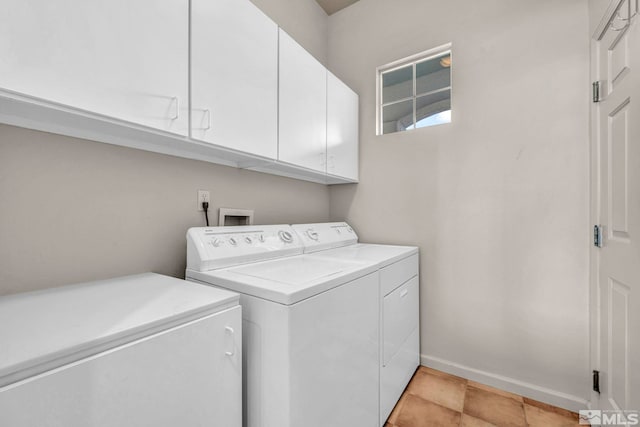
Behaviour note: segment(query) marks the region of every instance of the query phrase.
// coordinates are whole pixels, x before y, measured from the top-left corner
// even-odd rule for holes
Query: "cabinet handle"
[[[173,97],[172,99],[172,103],[174,103],[175,107],[175,112],[174,116],[169,119],[173,120],[177,120],[179,117],[179,109],[180,111],[179,102],[179,98],[177,97]]]
[[[205,131],[211,129],[211,113],[210,109],[205,109],[207,110],[204,110],[207,115],[207,124],[205,128],[204,129]]]
[[[233,337],[235,332],[233,328],[229,326],[226,326],[225,328],[225,332],[226,332],[230,335],[231,339],[231,346],[232,350],[230,351],[225,351],[225,355],[229,356],[233,356],[235,354],[235,350]]]

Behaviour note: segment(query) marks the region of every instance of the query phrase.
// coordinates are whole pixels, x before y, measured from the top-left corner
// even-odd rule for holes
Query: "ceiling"
[[[319,5],[323,8],[328,15],[331,15],[336,12],[358,1],[359,0],[316,0]]]

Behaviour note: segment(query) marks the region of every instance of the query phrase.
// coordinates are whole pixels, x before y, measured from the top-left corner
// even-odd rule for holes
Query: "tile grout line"
[[[462,427],[463,420],[464,414],[464,410],[466,401],[467,393],[469,385],[469,382],[466,378],[465,380],[465,387],[462,400],[462,407],[460,419],[459,423],[459,427]]]

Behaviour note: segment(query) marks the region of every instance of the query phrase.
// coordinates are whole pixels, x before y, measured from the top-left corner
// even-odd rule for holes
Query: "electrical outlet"
[[[209,191],[203,190],[198,190],[197,193],[197,207],[198,211],[203,211],[202,203],[205,202],[210,203],[210,195]]]

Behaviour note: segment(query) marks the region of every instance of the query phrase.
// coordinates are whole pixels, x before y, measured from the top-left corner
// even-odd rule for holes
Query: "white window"
[[[377,134],[380,135],[446,123],[451,123],[451,44],[443,46],[388,64],[377,69]]]

